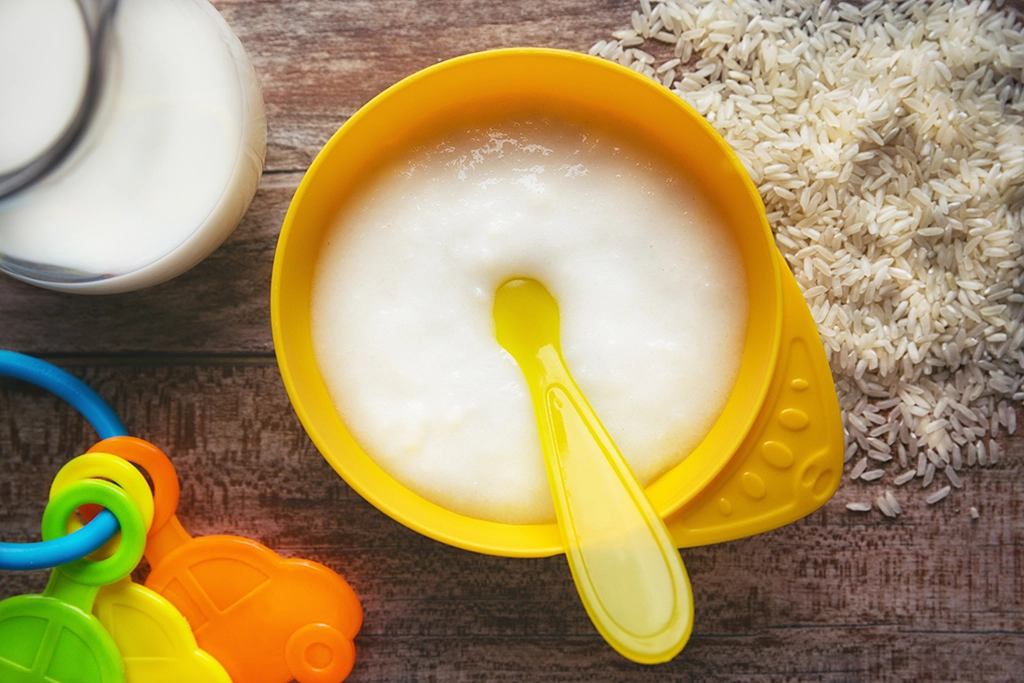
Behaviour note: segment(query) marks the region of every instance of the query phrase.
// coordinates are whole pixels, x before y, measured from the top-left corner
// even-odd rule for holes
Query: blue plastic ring
[[[22,380],[40,386],[65,400],[78,410],[95,429],[101,439],[127,435],[125,428],[108,404],[94,391],[75,377],[47,362],[15,352],[0,350],[0,375]],[[104,545],[120,529],[116,517],[106,509],[81,529],[58,539],[34,543],[14,544],[0,542],[0,570],[22,570],[48,568],[69,563],[90,554]]]

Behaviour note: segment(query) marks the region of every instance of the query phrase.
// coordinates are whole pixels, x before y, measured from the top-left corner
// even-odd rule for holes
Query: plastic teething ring
[[[167,456],[155,445],[147,441],[132,436],[119,436],[104,440],[91,447],[87,453],[109,453],[140,467],[149,475],[153,486],[154,513],[149,532],[151,536],[159,532],[176,513],[180,494],[180,484],[176,471]]]
[[[93,427],[101,439],[127,435],[124,426],[106,402],[88,386],[68,373],[44,361],[11,351],[0,350],[0,375],[28,382],[45,389],[65,400],[78,410]],[[20,544],[0,543],[0,569],[21,570],[48,568],[72,562],[92,553],[108,542],[119,529],[117,517],[105,510],[83,528],[69,535],[37,543]]]
[[[74,481],[89,479],[105,479],[125,490],[137,504],[148,532],[154,520],[154,498],[144,477],[131,463],[121,458],[101,452],[91,451],[66,463],[55,476],[50,489],[51,498]]]
[[[95,552],[109,541],[120,530],[117,518],[108,511],[104,511],[83,528],[69,535],[46,541],[31,543],[0,543],[0,569],[15,570],[43,569],[63,565]]]
[[[124,489],[105,481],[93,479],[72,482],[57,492],[50,500],[43,514],[42,535],[46,541],[64,536],[69,518],[79,506],[89,503],[102,505],[117,518],[121,531],[121,542],[114,554],[107,559],[92,561],[83,558],[64,565],[61,570],[80,583],[98,586],[114,583],[131,573],[142,558],[145,546],[146,530],[145,522],[137,504]]]
[[[105,401],[89,387],[75,377],[51,364],[41,360],[15,352],[0,350],[0,375],[25,381],[45,389],[65,400],[78,410],[93,427],[101,439],[117,436],[127,435],[127,431],[117,416]]]

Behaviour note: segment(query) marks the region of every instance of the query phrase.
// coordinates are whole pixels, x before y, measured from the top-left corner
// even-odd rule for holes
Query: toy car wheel
[[[286,646],[285,657],[291,675],[300,683],[339,683],[345,679],[352,670],[355,659],[355,650],[353,642],[332,626],[325,624],[307,624],[293,633]]]

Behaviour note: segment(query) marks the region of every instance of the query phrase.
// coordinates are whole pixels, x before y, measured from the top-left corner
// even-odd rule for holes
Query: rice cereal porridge
[[[326,237],[314,272],[311,312],[312,336],[318,367],[341,418],[367,454],[401,484],[442,507],[471,517],[509,523],[551,523],[554,513],[528,387],[517,364],[495,340],[492,310],[496,288],[512,277],[533,277],[546,285],[560,305],[563,355],[572,374],[644,486],[688,455],[706,435],[724,406],[738,373],[747,322],[746,282],[739,249],[696,183],[619,135],[553,120],[524,118],[451,134],[415,149],[374,176],[346,203]]]

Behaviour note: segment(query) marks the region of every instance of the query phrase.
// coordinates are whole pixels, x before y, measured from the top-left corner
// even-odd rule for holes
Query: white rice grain
[[[926,468],[924,476],[922,480],[922,488],[926,488],[930,486],[934,478],[936,470],[935,466],[933,464],[929,463]]]
[[[928,505],[932,505],[942,500],[947,497],[950,491],[950,486],[947,485],[931,494],[926,498],[926,502]]]
[[[961,479],[953,468],[946,468],[944,471],[947,477],[955,488],[959,489],[963,488],[963,484]]]
[[[892,491],[886,489],[884,496],[890,507],[894,511],[896,515],[902,514],[902,508],[897,499]]]
[[[859,479],[865,472],[867,468],[868,464],[868,459],[865,457],[858,461],[850,472],[850,478],[853,480]]]
[[[874,469],[869,471],[865,472],[861,475],[860,479],[864,481],[873,481],[877,480],[881,478],[885,475],[886,471],[883,469]]]
[[[897,514],[893,508],[892,508],[884,495],[876,497],[875,504],[884,515],[891,518],[895,518]]]
[[[912,469],[906,471],[899,475],[895,478],[893,483],[898,486],[902,486],[910,481],[916,477],[916,471]]]

